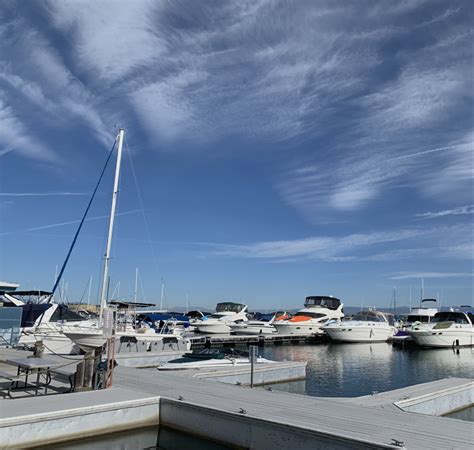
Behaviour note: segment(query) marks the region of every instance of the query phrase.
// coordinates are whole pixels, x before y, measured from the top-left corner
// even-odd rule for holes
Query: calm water
[[[84,450],[107,450],[111,449],[118,450],[181,450],[185,449],[202,450],[227,450],[231,447],[229,447],[194,436],[177,432],[174,430],[162,427],[152,427],[107,435],[105,436],[81,440],[70,443],[66,443],[50,446],[41,446],[42,449]]]
[[[370,344],[339,344],[265,347],[262,351],[263,355],[268,358],[277,360],[308,361],[306,381],[276,384],[272,388],[313,396],[334,397],[345,396],[349,397],[367,395],[375,391],[381,392],[449,377],[459,377],[472,378],[474,373],[474,348],[462,348],[455,352],[451,349],[397,349],[386,343],[374,343]]]
[[[467,421],[474,422],[474,406],[470,406],[470,407],[451,413],[446,415],[446,417],[448,417]]]

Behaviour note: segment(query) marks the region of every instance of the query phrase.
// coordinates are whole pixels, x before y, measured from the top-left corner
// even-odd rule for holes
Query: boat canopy
[[[432,320],[432,323],[446,322],[448,321],[453,322],[459,324],[469,324],[469,323],[474,325],[474,314],[455,311],[450,311],[446,312],[437,312]]]
[[[40,290],[25,290],[23,291],[0,291],[0,294],[4,294],[5,292],[10,295],[17,297],[21,297],[25,296],[32,297],[39,297],[50,296],[52,292]]]
[[[223,303],[218,303],[216,307],[216,312],[233,312],[238,313],[242,311],[246,306],[246,305],[238,303],[228,302],[221,302]]]
[[[365,311],[361,311],[357,313],[353,316],[351,320],[358,321],[383,322],[387,322],[392,325],[394,321],[393,318],[393,314],[384,313],[379,311],[369,310]]]
[[[305,307],[319,306],[327,308],[333,310],[337,310],[341,306],[341,302],[338,298],[327,296],[310,296],[305,298]]]
[[[410,324],[411,323],[418,322],[425,323],[429,323],[432,316],[425,314],[411,314],[407,316],[406,321],[406,322]]]
[[[115,306],[119,309],[134,309],[139,308],[154,307],[157,305],[153,304],[137,302],[132,302],[113,300],[108,302],[108,304],[112,306]]]
[[[160,321],[174,320],[186,322],[189,322],[189,317],[183,314],[179,313],[161,313],[163,314],[156,313],[144,314],[146,313],[141,313],[138,317],[139,319],[153,321],[153,322]]]
[[[45,303],[41,304],[36,304],[31,303],[20,306],[22,308],[22,312],[21,327],[33,327],[37,319],[47,310],[53,305]]]

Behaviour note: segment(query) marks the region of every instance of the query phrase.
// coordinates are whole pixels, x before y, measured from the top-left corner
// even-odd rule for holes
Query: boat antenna
[[[96,194],[104,174],[107,166],[115,148],[116,140],[115,140],[110,151],[103,168],[98,181],[95,187],[91,197],[82,217],[81,221],[77,229],[74,237],[68,252],[66,258],[56,279],[53,288],[49,297],[47,303],[51,302],[62,278],[63,274],[68,262],[81,230],[88,213]],[[40,321],[41,324],[41,318]]]
[[[118,147],[116,164],[114,182],[110,215],[109,220],[108,233],[104,263],[104,267],[102,285],[102,290],[100,300],[100,306],[99,325],[102,325],[103,321],[102,317],[104,308],[106,307],[107,295],[107,284],[109,270],[111,247],[112,244],[113,230],[115,218],[115,213],[118,195],[120,174],[123,143],[125,129],[120,128],[116,139],[118,142]]]

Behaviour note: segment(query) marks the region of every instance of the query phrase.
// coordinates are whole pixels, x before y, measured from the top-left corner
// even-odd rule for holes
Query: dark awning
[[[10,295],[15,297],[20,296],[48,296],[52,294],[52,293],[48,291],[36,290],[29,290],[25,291],[0,291],[0,295],[6,293]]]
[[[123,301],[113,300],[108,302],[109,305],[117,306],[120,309],[142,308],[149,307],[154,307],[157,305],[153,304],[137,302],[129,302]]]

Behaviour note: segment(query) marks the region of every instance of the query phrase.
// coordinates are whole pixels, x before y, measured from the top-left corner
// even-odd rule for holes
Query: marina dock
[[[231,347],[244,347],[250,345],[255,345],[262,347],[272,345],[299,345],[324,343],[331,342],[327,335],[301,334],[277,334],[243,335],[221,334],[208,334],[206,335],[197,333],[187,337],[191,340],[192,349],[222,347],[226,348]]]
[[[386,449],[390,448],[425,449],[471,449],[474,443],[474,423],[430,415],[447,412],[445,406],[456,409],[473,403],[474,383],[470,379],[452,378],[358,398],[319,398],[259,388],[251,389],[234,377],[244,375],[245,369],[162,372],[155,369],[140,369],[117,366],[114,375],[114,387],[106,390],[60,394],[51,395],[0,400],[0,447],[5,448],[44,445],[153,425],[162,425],[240,448],[265,449]],[[412,406],[420,404],[425,414],[416,413]]]

